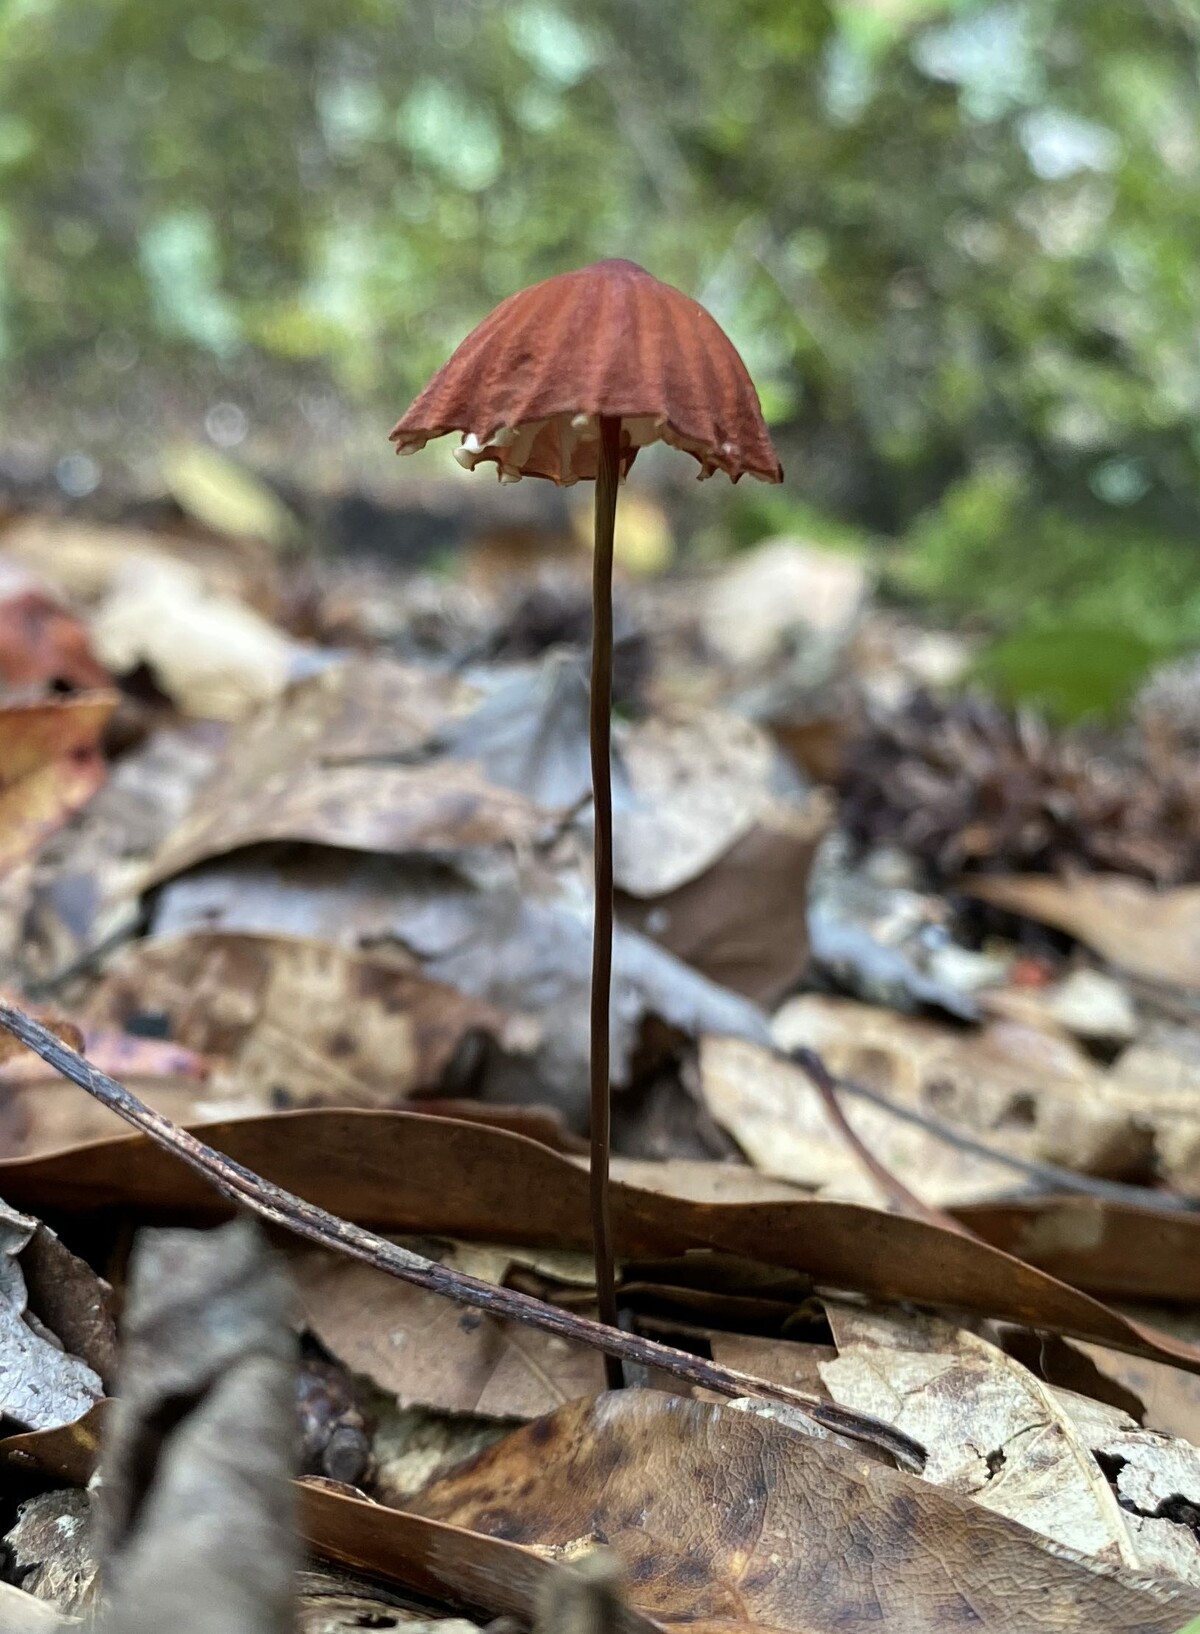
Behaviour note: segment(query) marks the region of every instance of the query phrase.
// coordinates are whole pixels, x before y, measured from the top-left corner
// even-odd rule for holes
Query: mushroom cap
[[[783,474],[763,419],[757,393],[737,350],[711,315],[696,301],[627,260],[609,260],[538,283],[507,298],[469,334],[389,433],[400,454],[416,452],[430,440],[455,430],[464,434],[455,458],[470,468],[481,461],[496,462],[502,482],[537,475],[563,485],[596,478],[600,416],[621,418],[622,472],[628,471],[639,447],[660,439],[695,456],[702,479],[721,469],[735,482],[747,472],[765,481],[780,482]]]

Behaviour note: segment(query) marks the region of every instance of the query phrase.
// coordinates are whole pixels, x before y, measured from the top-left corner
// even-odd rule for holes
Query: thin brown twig
[[[789,1404],[828,1430],[882,1447],[906,1468],[922,1469],[926,1455],[919,1443],[883,1421],[725,1367],[658,1342],[592,1320],[511,1289],[490,1284],[414,1253],[294,1195],[205,1144],[141,1101],[121,1083],[98,1069],[21,1009],[0,1000],[0,1025],[60,1073],[201,1175],[223,1196],[278,1227],[412,1284],[489,1313],[497,1318],[519,1322],[624,1360],[663,1371],[726,1397],[758,1396]]]

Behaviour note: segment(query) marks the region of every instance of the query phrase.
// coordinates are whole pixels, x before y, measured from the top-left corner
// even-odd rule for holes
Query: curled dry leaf
[[[308,1111],[210,1124],[203,1129],[205,1140],[249,1169],[336,1214],[385,1231],[431,1233],[466,1239],[528,1240],[583,1249],[590,1243],[586,1174],[567,1158],[526,1138],[481,1125],[396,1112]],[[821,1285],[923,1304],[958,1307],[1123,1349],[1200,1372],[1200,1348],[1139,1323],[977,1239],[858,1205],[811,1198],[751,1203],[699,1203],[617,1183],[612,1188],[615,1245],[622,1258],[657,1258],[707,1247],[804,1271]],[[137,1136],[85,1145],[37,1158],[0,1162],[0,1194],[71,1210],[110,1206],[220,1217],[226,1207],[203,1180],[152,1141]]]
[[[1033,1617],[1044,1630],[1172,1631],[1200,1605],[1200,1594],[1177,1584],[1149,1591],[1132,1580],[1043,1546],[1028,1530],[956,1496],[867,1460],[831,1441],[813,1439],[760,1415],[628,1389],[571,1405],[515,1433],[424,1491],[411,1506],[423,1515],[543,1549],[560,1549],[582,1539],[602,1540],[622,1559],[633,1604],[667,1627],[795,1630],[797,1634],[847,1633],[893,1624],[915,1634],[937,1634],[969,1624],[980,1631],[1026,1633]]]
[[[619,904],[623,919],[729,990],[768,1006],[793,989],[805,970],[809,954],[806,889],[809,870],[829,817],[823,798],[816,796],[799,808],[779,801],[702,874],[665,895],[647,899],[623,896]]]
[[[38,1320],[31,1317],[22,1258],[39,1229],[39,1223],[0,1202],[0,1328],[0,1414],[32,1430],[57,1428],[81,1418],[104,1394],[100,1377],[82,1359],[61,1349]]]
[[[99,742],[118,700],[115,692],[100,691],[0,709],[0,875],[30,856],[98,791],[107,773]]]
[[[399,957],[355,955],[329,944],[299,939],[196,934],[179,938],[142,940],[122,951],[88,1001],[91,1015],[118,1027],[163,1026],[172,1040],[221,1061],[221,1080],[243,1097],[269,1104],[389,1105],[441,1086],[449,1068],[474,1038],[503,1036],[507,1018],[494,1008],[403,967]]]

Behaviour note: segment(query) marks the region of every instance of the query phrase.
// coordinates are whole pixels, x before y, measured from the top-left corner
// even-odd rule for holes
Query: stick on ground
[[[887,1423],[728,1368],[652,1340],[592,1320],[508,1288],[490,1284],[423,1257],[297,1197],[207,1145],[148,1106],[19,1008],[0,1001],[0,1025],[61,1074],[203,1176],[225,1198],[279,1227],[408,1282],[506,1320],[523,1323],[622,1360],[656,1368],[727,1397],[757,1396],[789,1403],[825,1429],[882,1447],[906,1468],[921,1470],[926,1456],[921,1445]]]

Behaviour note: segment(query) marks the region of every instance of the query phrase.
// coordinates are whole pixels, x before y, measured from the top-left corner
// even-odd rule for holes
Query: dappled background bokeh
[[[1155,661],[1200,642],[1200,431],[1199,8],[1189,0],[1134,6],[916,0],[653,0],[298,0],[270,9],[250,0],[4,0],[0,5],[0,458],[10,470],[48,469],[66,496],[82,499],[107,484],[145,485],[166,442],[190,438],[296,482],[401,485],[383,435],[410,395],[489,306],[521,284],[606,255],[627,254],[697,295],[731,332],[755,375],[789,475],[786,488],[723,495],[718,520],[729,549],[790,527],[831,542],[880,541],[889,593],[998,634],[1030,633],[1095,672],[1099,703]]]

